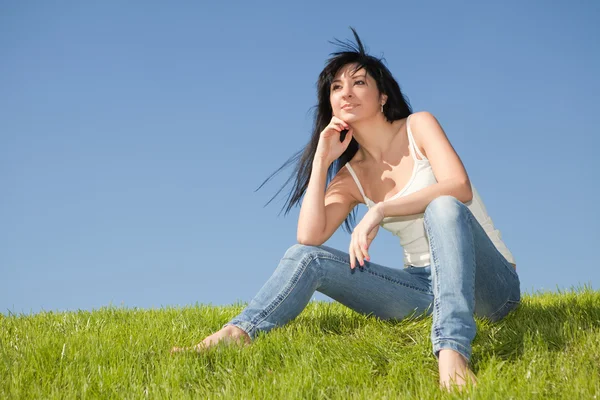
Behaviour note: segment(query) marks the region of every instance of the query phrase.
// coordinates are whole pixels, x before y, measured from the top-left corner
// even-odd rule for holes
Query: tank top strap
[[[365,194],[356,174],[355,173],[349,162],[348,161],[345,165],[352,176],[354,180],[357,185],[360,192],[364,199],[366,204],[369,205],[370,201],[370,200]]]
[[[411,145],[413,150],[411,153],[415,161],[418,161],[427,160],[427,159],[421,152],[416,144],[410,128],[409,122],[412,115],[412,114],[407,117],[406,125],[409,141],[410,147]],[[416,154],[418,154],[421,158],[422,159],[417,159],[415,155]]]

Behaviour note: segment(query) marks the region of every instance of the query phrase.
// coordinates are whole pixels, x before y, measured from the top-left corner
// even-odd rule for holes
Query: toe
[[[194,346],[193,348],[196,352],[200,352],[206,349],[206,346],[201,342]]]

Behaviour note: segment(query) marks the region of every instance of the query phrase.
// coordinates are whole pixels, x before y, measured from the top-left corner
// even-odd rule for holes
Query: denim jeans
[[[274,272],[243,311],[223,326],[234,325],[246,332],[253,341],[260,330],[266,332],[278,326],[282,326],[300,314],[316,290],[362,314],[370,314],[382,319],[399,319],[423,314],[432,316],[431,340],[435,357],[439,358],[440,349],[452,349],[463,355],[468,362],[471,357],[471,344],[476,334],[475,316],[486,318],[493,322],[503,318],[520,304],[520,281],[515,269],[497,249],[467,206],[452,196],[440,196],[432,201],[425,210],[424,220],[432,262],[424,267],[391,268],[365,260],[364,266],[351,270],[349,254],[326,246],[292,245],[285,253]]]

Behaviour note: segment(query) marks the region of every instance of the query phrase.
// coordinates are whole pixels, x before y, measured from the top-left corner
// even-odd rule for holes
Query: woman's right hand
[[[338,158],[347,148],[352,138],[352,128],[344,121],[334,116],[333,116],[330,122],[320,134],[320,136],[315,155],[315,157],[325,161],[329,165]],[[342,130],[348,130],[348,131],[343,142],[340,141]]]

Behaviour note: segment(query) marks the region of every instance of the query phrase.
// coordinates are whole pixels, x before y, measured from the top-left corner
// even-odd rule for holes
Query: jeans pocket
[[[520,304],[520,300],[514,301],[516,300],[507,300],[502,307],[491,315],[489,318],[491,322],[496,322],[503,319],[505,317],[512,311],[517,308]]]

